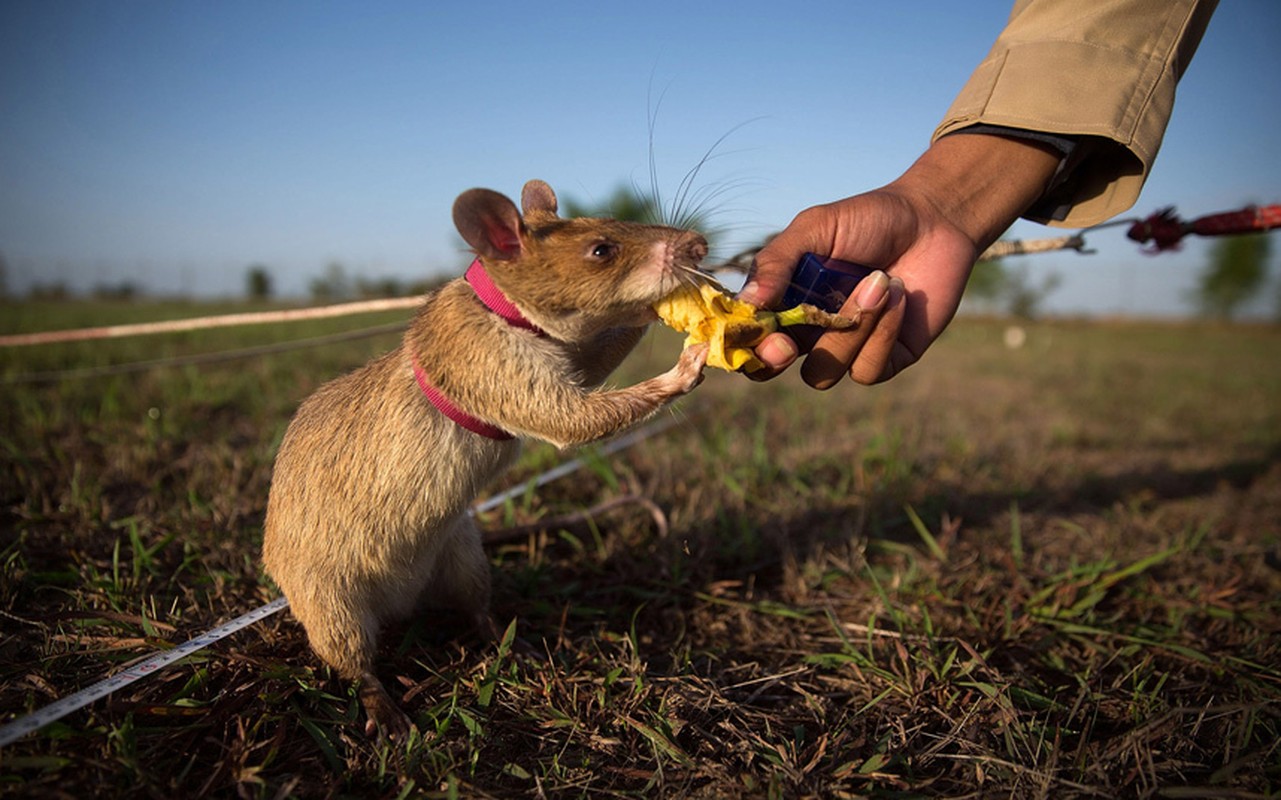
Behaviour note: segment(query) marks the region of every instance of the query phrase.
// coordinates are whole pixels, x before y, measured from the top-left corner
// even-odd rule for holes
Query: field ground
[[[450,614],[430,614],[388,635],[381,672],[423,734],[400,747],[365,739],[354,695],[311,657],[296,623],[283,613],[8,747],[0,755],[0,793],[28,796],[643,797],[1272,797],[1281,777],[1281,328],[1070,322],[1029,324],[1023,347],[1006,347],[1003,321],[959,320],[921,364],[885,386],[812,393],[794,375],[763,385],[716,373],[679,407],[677,427],[484,516],[483,528],[516,533],[492,546],[496,618],[527,647],[484,645]],[[7,721],[271,599],[256,560],[273,454],[294,407],[317,384],[394,345],[394,334],[239,362],[0,387],[0,721]],[[3,376],[238,347],[394,321],[387,317],[4,352]],[[103,308],[7,306],[0,315],[5,331],[103,320]],[[680,339],[659,330],[643,343],[625,376],[654,374],[676,358]],[[503,485],[529,477],[566,456],[535,445]],[[619,497],[629,500],[585,522],[554,519]],[[166,309],[106,309],[119,320]]]

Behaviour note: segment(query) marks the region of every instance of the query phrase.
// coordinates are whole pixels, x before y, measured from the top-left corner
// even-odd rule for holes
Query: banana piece
[[[710,343],[707,365],[731,371],[753,371],[764,366],[751,349],[769,334],[789,325],[812,325],[830,329],[844,329],[857,326],[858,320],[826,312],[812,305],[804,304],[779,312],[762,310],[734,298],[721,286],[713,282],[683,286],[654,305],[654,309],[664,323],[675,330],[688,334],[684,346],[705,342]]]

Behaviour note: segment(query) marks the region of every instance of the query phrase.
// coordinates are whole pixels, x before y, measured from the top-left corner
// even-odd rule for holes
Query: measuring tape
[[[0,748],[151,674],[287,607],[288,599],[280,597],[168,650],[155,653],[142,661],[114,675],[16,720],[0,727]],[[474,507],[470,513],[483,513],[527,492],[581,469],[587,462],[587,458],[579,457],[554,467],[526,482],[493,496]],[[611,441],[598,449],[598,455],[608,455],[624,449],[670,428],[679,420],[674,414]]]
[[[523,494],[581,469],[587,462],[586,458],[578,457],[550,469],[530,480],[499,493],[473,507],[471,514],[483,513],[493,509]],[[606,456],[627,448],[667,430],[681,421],[674,413],[605,443],[596,450],[598,456]]]
[[[0,748],[77,710],[157,671],[285,608],[288,604],[287,598],[281,597],[168,650],[156,653],[131,667],[6,725],[0,728]]]

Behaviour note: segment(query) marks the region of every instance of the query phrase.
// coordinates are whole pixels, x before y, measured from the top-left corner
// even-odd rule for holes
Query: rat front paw
[[[703,381],[703,370],[706,365],[709,351],[709,344],[701,343],[689,346],[683,350],[677,363],[670,373],[677,383],[678,387],[677,394],[684,394],[690,392]]]

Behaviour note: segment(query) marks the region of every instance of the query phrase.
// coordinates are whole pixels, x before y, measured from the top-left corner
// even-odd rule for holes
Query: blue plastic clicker
[[[780,308],[791,308],[802,303],[808,303],[833,313],[838,312],[845,301],[863,278],[875,271],[871,267],[830,257],[817,256],[812,253],[805,253],[799,261],[791,282],[784,294]]]

